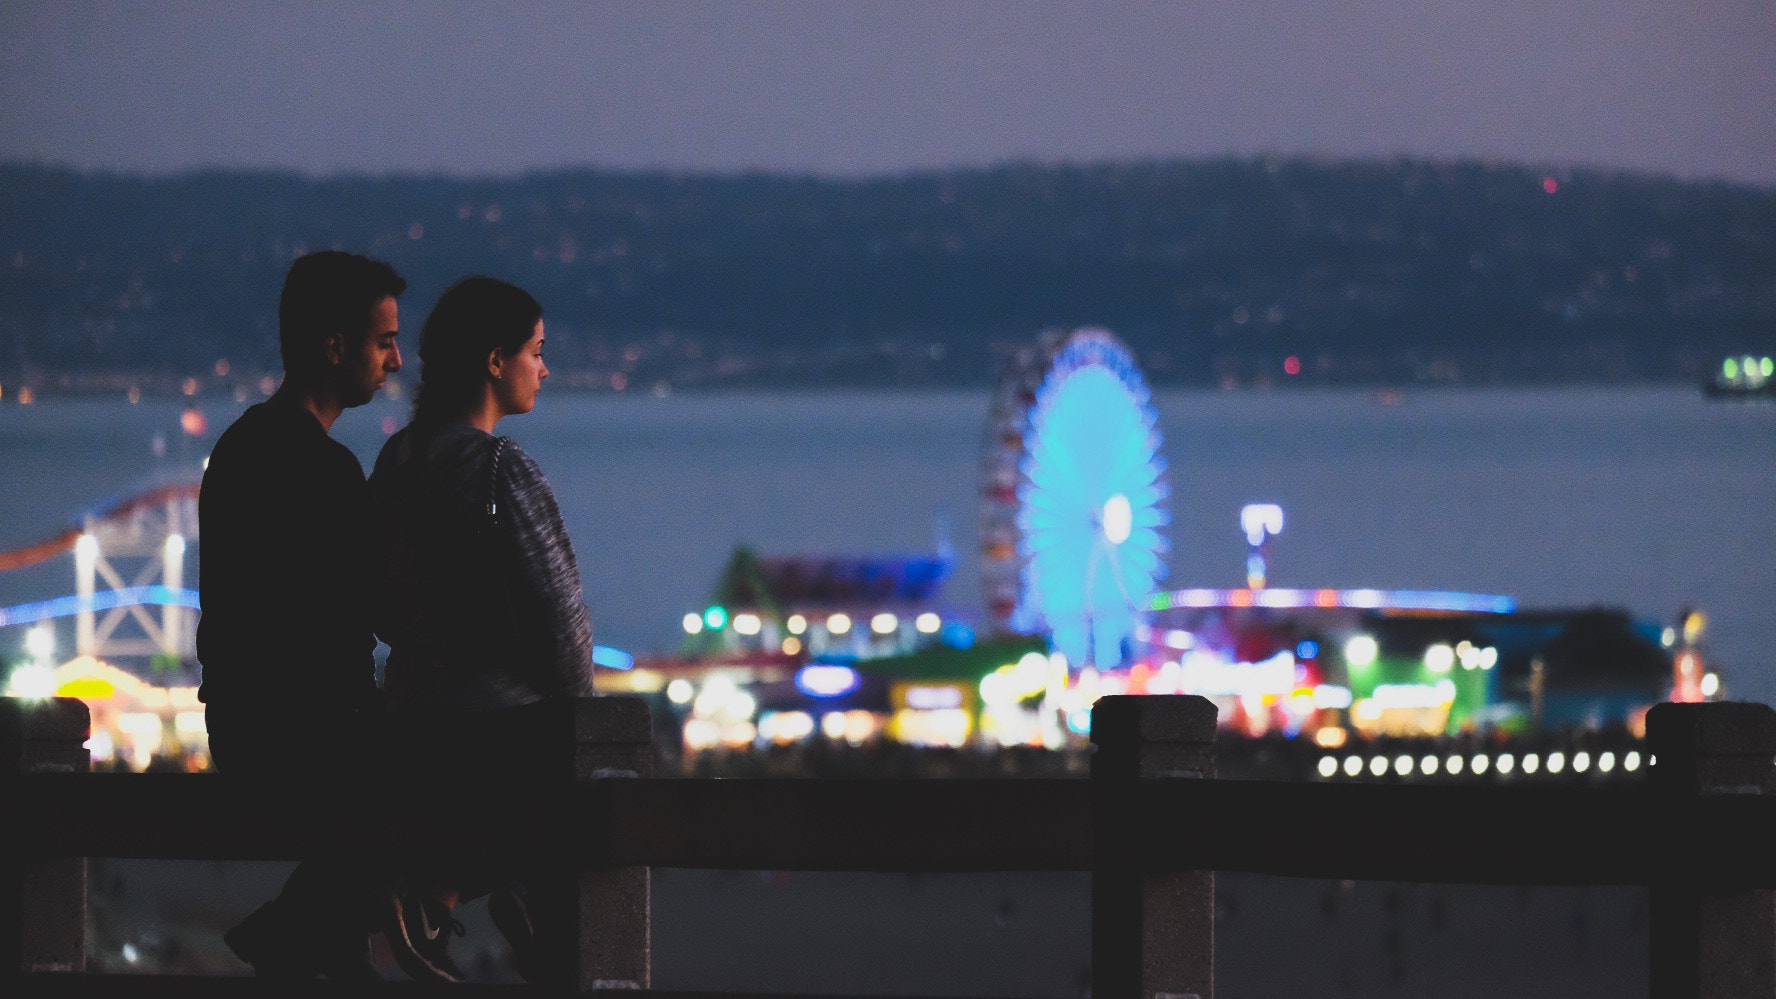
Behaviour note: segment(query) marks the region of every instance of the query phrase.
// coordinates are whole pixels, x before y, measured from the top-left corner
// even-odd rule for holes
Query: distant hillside
[[[471,272],[498,274],[532,289],[548,308],[552,368],[570,381],[589,386],[987,385],[1007,352],[1047,326],[1105,325],[1131,344],[1154,383],[1189,384],[1698,380],[1725,352],[1776,350],[1776,190],[1579,171],[1553,173],[1480,163],[1232,161],[1024,166],[848,181],[769,175],[716,176],[566,171],[497,179],[313,177],[261,172],[209,172],[157,178],[86,174],[35,166],[0,166],[0,383],[74,384],[215,374],[225,358],[228,381],[276,369],[275,301],[285,267],[304,250],[334,246],[386,258],[411,279],[403,319],[415,342],[426,308],[452,279]],[[1300,375],[1283,374],[1287,357],[1300,358]]]

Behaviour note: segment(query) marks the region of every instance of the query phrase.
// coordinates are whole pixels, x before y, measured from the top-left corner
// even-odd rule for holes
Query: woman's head
[[[415,405],[416,419],[458,419],[482,404],[496,374],[489,364],[497,351],[502,361],[515,358],[537,332],[544,308],[529,293],[510,283],[489,277],[473,276],[455,283],[441,296],[422,327],[419,355],[421,360],[420,386]]]

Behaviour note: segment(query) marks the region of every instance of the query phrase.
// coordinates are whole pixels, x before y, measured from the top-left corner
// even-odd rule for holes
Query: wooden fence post
[[[651,870],[646,866],[587,867],[578,871],[578,988],[582,991],[601,989],[648,989],[651,977]],[[575,777],[578,782],[653,776],[652,722],[646,702],[636,697],[607,696],[578,700],[574,711]]]
[[[0,937],[0,983],[30,971],[85,971],[86,858],[12,852],[17,846],[5,850],[0,865],[0,905],[5,905]],[[6,788],[22,775],[47,772],[87,772],[91,758],[84,744],[90,732],[90,714],[84,702],[73,698],[28,699],[0,697],[0,802],[17,797]]]
[[[1660,881],[1649,886],[1650,920],[1650,995],[1655,999],[1747,999],[1776,997],[1776,892]],[[1703,704],[1662,703],[1651,708],[1647,720],[1647,744],[1656,761],[1648,777],[1652,807],[1680,815],[1686,801],[1717,794],[1776,794],[1776,710],[1761,703],[1724,702]],[[1706,849],[1708,844],[1679,841],[1679,848]]]
[[[1199,696],[1116,695],[1099,699],[1093,707],[1091,733],[1094,750],[1091,765],[1094,805],[1092,912],[1092,974],[1094,999],[1212,999],[1214,972],[1214,871],[1145,872],[1137,842],[1152,842],[1149,830],[1135,836],[1135,796],[1141,781],[1178,778],[1213,779],[1216,775],[1215,741],[1217,712],[1213,703]],[[1177,829],[1174,835],[1188,838],[1190,829]]]

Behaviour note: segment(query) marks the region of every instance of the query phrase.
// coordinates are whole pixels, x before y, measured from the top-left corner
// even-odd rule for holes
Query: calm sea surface
[[[1471,590],[1515,596],[1523,606],[1618,606],[1649,620],[1671,621],[1688,605],[1709,615],[1708,650],[1735,698],[1776,703],[1776,519],[1776,405],[1713,402],[1688,389],[1410,390],[1393,405],[1368,392],[1163,393],[1155,397],[1172,495],[1168,586],[1237,586],[1243,582],[1245,548],[1237,517],[1246,502],[1277,502],[1286,509],[1285,529],[1270,545],[1271,585]],[[980,608],[976,525],[988,402],[986,393],[911,393],[591,396],[546,391],[536,412],[501,424],[535,456],[556,489],[581,562],[600,642],[643,653],[674,646],[682,613],[700,607],[734,545],[747,544],[766,554],[929,552],[947,537],[960,559],[945,596],[963,614]],[[0,551],[42,540],[97,506],[165,477],[194,476],[208,445],[245,404],[218,397],[198,400],[210,426],[204,438],[179,432],[183,400],[53,399],[0,409]],[[404,403],[383,399],[345,415],[334,429],[369,466],[388,427],[406,418]],[[0,606],[73,592],[71,555],[42,566],[0,574]],[[0,629],[0,658],[11,658],[22,638],[15,629]]]

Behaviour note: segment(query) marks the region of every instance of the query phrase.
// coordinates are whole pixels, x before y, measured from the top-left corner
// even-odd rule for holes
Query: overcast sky
[[[1776,185],[1776,0],[1178,0],[1172,3],[944,2],[610,2],[217,2],[0,0],[0,158],[154,173],[203,166],[283,167],[308,172],[500,174],[565,166],[727,171],[750,168],[853,176],[1018,160],[1079,162],[1144,157],[1284,154],[1489,158],[1545,166],[1584,165]]]

